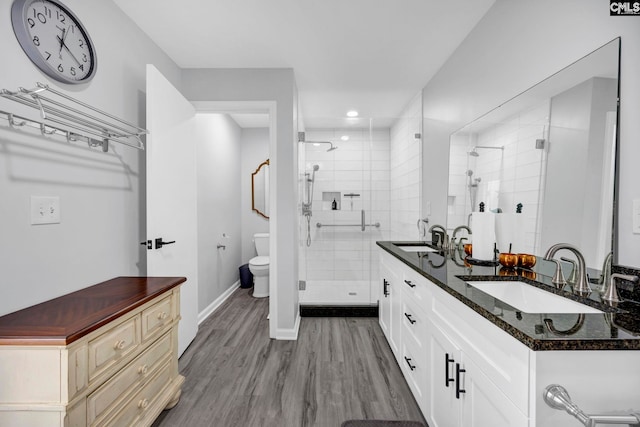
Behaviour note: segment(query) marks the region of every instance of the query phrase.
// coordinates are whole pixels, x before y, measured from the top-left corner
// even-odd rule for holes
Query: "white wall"
[[[146,250],[139,242],[146,240],[144,210],[144,152],[113,144],[108,154],[79,145],[69,146],[36,136],[28,136],[22,131],[9,131],[2,120],[0,126],[0,237],[0,266],[3,276],[0,315],[122,275],[144,275],[146,271]],[[145,71],[147,63],[153,63],[178,88],[180,83],[180,69],[154,44],[110,1],[65,0],[65,4],[83,21],[95,45],[98,58],[97,74],[91,83],[77,86],[56,83],[37,70],[23,52],[13,33],[10,22],[10,1],[0,2],[0,49],[4,59],[0,71],[1,88],[15,90],[19,87],[34,87],[36,82],[42,82],[119,117],[144,126],[145,116]],[[59,196],[61,205],[61,224],[30,226],[30,195]],[[0,110],[12,112],[19,109],[15,103],[0,98]]]
[[[241,130],[234,120],[225,114],[196,114],[197,139],[198,211],[198,312],[203,311],[238,280],[242,246],[241,225],[241,218],[238,214],[241,208],[240,173],[241,167]],[[226,245],[225,249],[217,249],[218,244]]]
[[[271,201],[273,216],[270,221],[270,234],[277,237],[271,239],[270,260],[270,280],[277,288],[277,294],[270,297],[270,336],[274,338],[296,338],[299,324],[298,291],[298,260],[297,256],[298,234],[297,187],[297,144],[293,143],[297,135],[297,90],[292,69],[183,69],[182,74],[182,91],[186,98],[192,101],[262,101],[275,102],[276,106],[274,127],[270,130],[276,134],[270,136],[270,140],[277,142],[270,144],[271,167],[270,172],[272,194]]]
[[[269,220],[264,218],[255,212],[251,210],[251,175],[262,162],[269,158],[269,128],[246,128],[241,130],[241,165],[240,169],[241,199],[242,243],[241,260],[242,264],[248,263],[251,258],[257,255],[253,239],[254,233],[262,233],[269,232]]]
[[[618,264],[639,266],[636,255],[640,250],[640,235],[633,235],[631,224],[632,200],[640,198],[640,189],[636,184],[640,179],[640,169],[636,166],[640,155],[640,145],[635,143],[640,137],[640,122],[636,117],[640,107],[640,80],[635,77],[640,73],[640,50],[637,45],[640,38],[640,26],[637,19],[609,16],[608,3],[597,0],[546,0],[532,1],[497,0],[494,5],[424,89],[423,109],[424,113],[424,207],[431,200],[434,221],[446,221],[446,178],[448,171],[448,138],[453,131],[620,35],[622,39],[620,127],[620,146],[619,239]],[[545,23],[542,32],[536,23]]]

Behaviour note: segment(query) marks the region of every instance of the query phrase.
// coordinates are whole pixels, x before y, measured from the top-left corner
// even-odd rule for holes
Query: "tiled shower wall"
[[[515,212],[517,203],[523,203],[522,214],[524,218],[524,246],[518,250],[530,253],[539,253],[540,232],[538,218],[542,207],[544,184],[543,180],[546,164],[546,152],[542,149],[536,149],[536,139],[547,139],[549,108],[549,100],[535,107],[509,118],[501,123],[489,125],[481,131],[471,134],[458,133],[451,139],[448,214],[448,230],[462,224],[467,224],[468,215],[471,211],[467,171],[472,170],[471,180],[479,178],[476,205],[472,211],[477,211],[479,202],[485,202],[487,209],[499,208],[504,212]],[[497,147],[503,146],[504,150],[486,149],[478,149],[479,157],[474,157],[467,154],[475,145]]]
[[[400,116],[391,127],[390,164],[390,240],[417,240],[420,236],[417,226],[417,222],[420,217],[421,197],[421,167],[422,163],[421,138],[415,134],[421,134],[422,108],[422,101],[421,94],[418,94],[407,106]]]
[[[368,131],[364,129],[305,130],[305,141],[331,141],[338,149],[327,153],[328,145],[303,144],[305,156],[304,170],[311,175],[314,164],[320,167],[315,174],[312,214],[309,230],[311,238],[311,245],[306,248],[307,228],[306,218],[302,218],[301,234],[302,248],[306,256],[306,281],[368,281],[377,278],[377,262],[370,262],[377,259],[376,241],[388,239],[390,223],[389,129]],[[380,223],[380,227],[367,227],[363,233],[360,228],[362,209],[365,213],[365,223],[370,224]],[[334,197],[339,209],[331,210]],[[348,141],[342,141],[341,136],[349,136]],[[305,188],[303,184],[301,190],[303,196]],[[350,197],[346,194],[359,195]]]

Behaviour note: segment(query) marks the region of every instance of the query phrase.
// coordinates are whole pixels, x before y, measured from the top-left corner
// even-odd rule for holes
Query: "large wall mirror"
[[[256,170],[252,174],[252,210],[261,216],[267,219],[269,218],[269,159],[267,159],[258,166]]]
[[[600,270],[605,256],[614,249],[614,209],[619,83],[619,62],[620,40],[617,38],[457,131],[450,137],[450,153],[447,225],[449,229],[469,224],[472,214],[483,201],[486,211],[497,212],[496,230],[499,235],[499,222],[510,216],[508,234],[503,230],[497,242],[505,252],[509,243],[514,243],[515,251],[541,255],[552,245],[560,242],[573,244],[581,250],[590,269]],[[516,213],[518,203],[522,205],[520,214]]]

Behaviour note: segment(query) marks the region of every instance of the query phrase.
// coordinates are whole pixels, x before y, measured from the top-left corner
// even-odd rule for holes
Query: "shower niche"
[[[322,192],[322,210],[341,210],[341,192]]]

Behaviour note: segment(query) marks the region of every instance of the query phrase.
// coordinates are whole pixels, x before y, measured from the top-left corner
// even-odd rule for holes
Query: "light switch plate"
[[[31,196],[31,225],[46,224],[51,224],[60,223],[60,201],[59,197],[45,196]]]
[[[634,199],[633,202],[632,223],[633,234],[640,234],[640,199]]]

